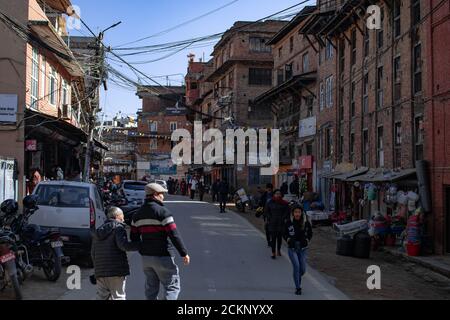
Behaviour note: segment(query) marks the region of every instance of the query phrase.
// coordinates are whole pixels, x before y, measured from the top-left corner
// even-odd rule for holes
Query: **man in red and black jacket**
[[[141,242],[140,254],[142,255],[144,271],[146,278],[146,296],[148,300],[156,300],[158,296],[160,284],[165,288],[165,300],[177,300],[180,292],[180,280],[178,267],[175,263],[172,253],[174,246],[184,261],[185,266],[190,263],[190,258],[187,253],[187,250],[177,229],[175,222],[171,213],[163,204],[164,196],[168,191],[159,184],[154,183],[146,186],[145,189],[147,197],[143,206],[137,211],[132,220],[131,231],[131,241],[136,242]]]

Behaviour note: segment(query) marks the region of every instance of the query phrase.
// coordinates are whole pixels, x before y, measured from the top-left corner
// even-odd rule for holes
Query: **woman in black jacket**
[[[268,226],[268,230],[270,234],[270,238],[272,251],[272,259],[276,259],[276,255],[281,256],[281,249],[284,229],[286,222],[289,218],[289,207],[288,202],[285,201],[280,190],[275,190],[272,199],[268,201],[265,207],[264,214]]]
[[[293,275],[296,288],[296,295],[301,295],[302,293],[301,282],[302,284],[302,278],[306,271],[306,255],[309,242],[312,237],[312,227],[302,207],[297,206],[292,209],[293,220],[287,221],[283,237],[287,241],[288,247],[289,257],[293,266]]]

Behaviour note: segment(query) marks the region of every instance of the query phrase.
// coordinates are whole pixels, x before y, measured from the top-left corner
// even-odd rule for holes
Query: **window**
[[[293,63],[289,63],[291,64],[286,64],[285,67],[285,77],[286,81],[290,80],[293,76]]]
[[[344,121],[344,87],[341,87],[339,91],[339,119],[341,122]]]
[[[271,47],[267,45],[266,44],[268,40],[269,39],[257,37],[250,37],[250,51],[253,52],[265,52],[270,53],[271,51]]]
[[[364,36],[364,57],[367,57],[369,55],[370,43],[369,30],[366,26]]]
[[[369,81],[369,77],[368,73],[366,74],[365,75],[363,81],[363,113],[367,113],[369,108],[368,103],[368,97]]]
[[[422,91],[422,69],[421,48],[421,44],[417,44],[414,48],[414,62],[413,60],[414,66],[414,93],[418,93]]]
[[[353,29],[351,35],[351,65],[354,65],[356,62],[356,29]]]
[[[339,140],[339,162],[341,163],[343,162],[344,150],[344,136],[342,135],[340,135]]]
[[[383,68],[382,66],[378,68],[377,73],[377,84],[376,82],[377,90],[377,106],[378,108],[382,108],[383,106],[383,89],[382,85],[383,77]]]
[[[43,55],[41,61],[41,78],[40,89],[40,93],[41,99],[45,99],[46,97],[46,80],[47,76],[46,71],[46,59]]]
[[[313,96],[308,96],[306,99],[307,115],[307,117],[312,117],[313,115],[313,98],[314,100]]]
[[[368,130],[366,129],[364,130],[363,131],[363,139],[362,158],[362,165],[368,167],[369,163],[368,164],[369,154],[369,139]]]
[[[394,133],[394,167],[396,168],[400,168],[401,166],[401,154],[402,134],[402,127],[401,122],[397,122],[396,124],[395,122]]]
[[[196,82],[191,82],[190,84],[190,88],[191,90],[195,90],[198,89],[198,83]]]
[[[325,131],[325,137],[324,154],[325,158],[328,158],[332,156],[333,152],[333,144],[332,133],[332,129],[330,128],[326,128]]]
[[[413,25],[417,25],[420,21],[421,19],[421,15],[420,0],[413,0],[412,3],[412,21]]]
[[[302,58],[303,69],[303,73],[305,73],[309,71],[309,54],[307,53],[305,53]]]
[[[65,208],[89,208],[90,203],[89,192],[89,188],[80,187],[57,185],[40,185],[35,193],[38,197],[38,205],[45,206]]]
[[[401,63],[400,56],[399,56],[394,59],[394,101],[398,102],[401,98]]]
[[[393,26],[394,24],[394,35],[396,38],[400,36],[401,34],[401,22],[400,18],[401,12],[401,1],[399,0],[395,0],[393,14],[394,21]]]
[[[378,127],[377,132],[377,167],[384,167],[384,138],[383,127]]]
[[[151,133],[157,133],[158,129],[158,125],[157,121],[154,121],[150,120],[149,123],[149,129]]]
[[[349,153],[349,158],[350,162],[353,162],[354,160],[354,153],[355,139],[355,135],[356,134],[352,133],[350,135]]]
[[[32,63],[31,82],[30,98],[31,98],[30,104],[31,108],[36,109],[37,109],[38,94],[39,72],[39,54],[37,49],[33,47],[32,52]]]
[[[151,139],[150,142],[150,150],[156,150],[158,148],[157,139]]]
[[[177,130],[177,122],[170,122],[170,131],[173,132],[176,130]]]
[[[423,118],[424,117],[420,116],[415,118],[415,129],[414,127],[415,135],[415,155],[416,161],[423,160],[424,154],[423,155],[424,149],[423,151],[424,133],[424,129]]]
[[[283,69],[278,69],[277,72],[277,84],[280,85],[284,82],[284,73]]]
[[[355,82],[352,82],[351,87],[351,97],[350,114],[351,118],[354,118],[355,116],[356,107],[355,106],[355,93],[356,87]]]
[[[294,49],[294,38],[292,35],[290,38],[290,53],[292,53]]]
[[[324,108],[325,104],[325,99],[324,86],[323,82],[321,82],[319,88],[320,86],[320,110],[321,112]]]
[[[308,156],[313,155],[313,147],[312,143],[307,143],[306,146],[306,155]]]
[[[326,79],[326,106],[330,108],[331,107],[333,106],[333,76],[331,76]]]
[[[56,100],[56,93],[58,89],[57,78],[57,74],[56,70],[52,67],[50,69],[50,94],[49,92],[50,97],[49,101],[51,105],[56,105],[57,101]]]
[[[249,85],[271,85],[272,83],[272,70],[270,69],[254,68],[250,68],[249,71]]]
[[[331,41],[327,39],[326,43],[325,58],[327,60],[331,59],[333,56],[333,52],[334,48],[332,43]]]
[[[62,98],[61,96],[62,104],[64,105],[68,105],[69,103],[69,88],[67,82],[64,80],[62,80]]]
[[[282,53],[283,47],[281,47],[278,49],[278,54],[280,59],[282,57]]]
[[[339,57],[340,59],[339,70],[341,74],[344,72],[345,66],[345,39],[342,39],[339,44]]]

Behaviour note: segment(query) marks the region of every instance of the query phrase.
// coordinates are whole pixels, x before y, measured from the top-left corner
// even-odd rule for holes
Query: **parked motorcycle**
[[[16,300],[22,300],[23,296],[21,291],[18,270],[16,264],[16,255],[14,251],[15,245],[15,236],[11,231],[0,230],[0,291],[4,291],[8,287],[12,287],[14,291]]]
[[[10,227],[11,231],[17,235],[19,240],[16,244],[24,251],[26,259],[26,264],[43,270],[45,275],[48,280],[54,282],[58,280],[61,274],[63,254],[62,248],[63,244],[59,230],[55,229],[51,229],[47,231],[43,231],[39,226],[28,223],[29,218],[39,209],[37,205],[38,196],[32,195],[23,199],[24,212],[20,215],[16,213]]]

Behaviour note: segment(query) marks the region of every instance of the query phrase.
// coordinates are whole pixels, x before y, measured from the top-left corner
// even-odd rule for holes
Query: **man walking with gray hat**
[[[187,251],[181,237],[178,232],[174,219],[171,213],[164,205],[164,196],[168,191],[159,184],[153,183],[145,186],[146,197],[145,204],[133,215],[130,238],[133,242],[142,242],[140,252],[142,256],[144,271],[146,278],[146,298],[149,300],[156,300],[159,293],[160,283],[164,288],[164,300],[177,300],[180,292],[180,279],[178,266],[174,263],[174,258],[171,253],[173,247],[169,242],[169,238],[183,259],[185,265],[189,265],[190,261]]]

